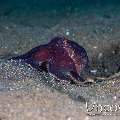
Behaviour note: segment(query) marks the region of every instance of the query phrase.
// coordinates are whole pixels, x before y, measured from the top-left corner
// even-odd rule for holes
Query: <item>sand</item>
[[[114,103],[119,104],[120,98],[120,92],[119,88],[120,82],[120,76],[115,79],[111,80],[102,84],[88,87],[80,87],[73,85],[68,84],[66,87],[58,83],[54,82],[54,78],[47,74],[40,75],[36,70],[31,68],[27,65],[13,61],[7,61],[6,59],[17,54],[21,54],[38,45],[46,43],[52,38],[59,35],[65,36],[83,46],[86,50],[88,54],[93,71],[97,70],[95,75],[107,77],[113,75],[119,71],[120,59],[120,45],[119,47],[120,39],[120,18],[119,14],[120,7],[110,6],[105,8],[99,9],[92,9],[87,11],[75,12],[76,13],[65,12],[65,14],[59,14],[54,10],[50,12],[38,13],[34,12],[27,15],[28,11],[26,10],[23,15],[23,10],[18,11],[14,10],[6,16],[7,15],[0,16],[0,55],[1,59],[0,64],[0,120],[65,120],[105,120],[107,119],[112,120],[116,120],[120,117],[116,115],[101,115],[90,116],[86,111],[86,102],[98,103],[102,104],[106,104],[110,103],[111,105]],[[113,63],[118,63],[114,65]]]

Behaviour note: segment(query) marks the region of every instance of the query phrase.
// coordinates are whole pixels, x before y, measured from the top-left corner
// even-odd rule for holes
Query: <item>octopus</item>
[[[85,80],[81,75],[82,71],[86,69],[88,66],[88,62],[89,62],[86,50],[81,46],[75,42],[68,39],[64,37],[55,37],[47,44],[40,45],[32,49],[24,54],[20,55],[11,58],[9,59],[16,60],[21,60],[28,64],[32,67],[36,69],[41,72],[44,71],[49,73],[59,80],[60,81],[72,81],[74,84],[75,80],[77,82],[84,82]]]

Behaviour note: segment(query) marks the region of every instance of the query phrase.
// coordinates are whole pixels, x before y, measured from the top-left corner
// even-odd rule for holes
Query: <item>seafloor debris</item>
[[[97,89],[96,87],[96,91],[99,92],[103,91],[108,94],[108,93],[112,93],[115,94],[119,92],[120,92],[120,72],[116,73],[115,74],[108,77],[96,77],[92,78],[91,82],[93,80],[94,81],[93,84],[97,87],[99,88]],[[89,83],[89,78],[88,81]],[[98,86],[96,86],[97,84]],[[91,83],[92,85],[92,82]]]

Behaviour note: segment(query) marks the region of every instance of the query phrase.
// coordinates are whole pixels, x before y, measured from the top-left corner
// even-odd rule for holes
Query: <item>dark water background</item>
[[[93,8],[97,8],[102,9],[102,8],[110,5],[110,6],[112,5],[116,7],[116,6],[120,5],[120,1],[118,0],[73,0],[75,1],[71,0],[58,0],[60,1],[56,0],[0,0],[0,14],[8,15],[11,14],[14,10],[18,11],[21,10],[23,11],[28,10],[28,14],[33,11],[38,12],[42,12],[55,10],[60,13],[63,12],[69,11],[71,12],[75,12],[77,9],[77,11],[82,10],[80,9],[87,10]]]

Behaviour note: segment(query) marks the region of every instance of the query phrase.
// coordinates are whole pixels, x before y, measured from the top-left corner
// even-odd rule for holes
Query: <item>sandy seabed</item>
[[[114,88],[119,88],[120,82],[120,77],[113,81],[117,84],[114,84],[111,82],[95,87],[89,88],[70,86],[61,92],[58,87],[53,88],[49,85],[39,82],[45,77],[40,77],[39,75],[37,79],[33,71],[28,69],[24,66],[14,64],[12,67],[12,63],[7,63],[5,59],[16,54],[20,54],[25,52],[39,44],[43,44],[48,42],[52,38],[55,36],[60,35],[68,37],[70,39],[75,41],[81,45],[86,49],[92,65],[94,70],[98,69],[98,75],[104,75],[105,70],[107,75],[111,75],[116,73],[120,64],[120,45],[119,47],[120,39],[120,19],[119,12],[120,8],[110,7],[102,10],[92,10],[85,12],[77,13],[67,13],[60,16],[54,11],[50,13],[38,13],[31,15],[26,16],[27,12],[18,17],[16,11],[12,11],[12,13],[7,16],[0,16],[0,54],[2,61],[0,64],[0,120],[64,120],[109,120],[119,120],[119,116],[108,116],[110,115],[105,116],[99,115],[93,116],[89,116],[86,111],[85,104],[88,100],[94,102],[96,101],[102,103],[119,103],[120,99],[120,89],[111,89]],[[98,63],[102,59],[105,64],[103,68],[96,64],[102,64],[102,62]],[[118,63],[114,66],[113,70],[113,63]],[[110,99],[115,97],[115,100]],[[49,81],[49,78],[46,79]]]

